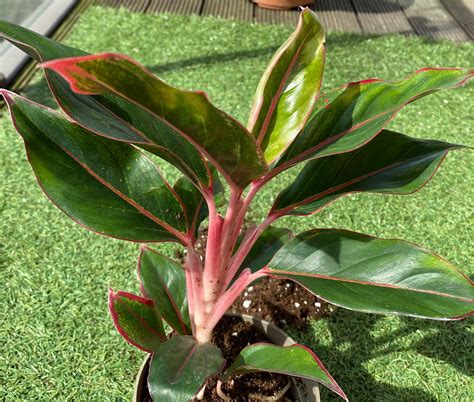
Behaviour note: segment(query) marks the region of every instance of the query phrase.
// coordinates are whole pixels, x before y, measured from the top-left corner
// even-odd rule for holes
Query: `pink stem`
[[[253,273],[248,269],[245,269],[239,277],[229,289],[219,298],[219,302],[215,304],[214,308],[208,318],[207,326],[212,333],[212,330],[245,288],[255,280],[268,274],[263,269]]]
[[[258,227],[250,229],[246,234],[239,248],[232,258],[228,266],[226,271],[224,280],[224,284],[226,288],[230,283],[240,268],[241,265],[250,251],[253,246],[258,239],[260,235],[270,224],[274,222],[275,218],[272,216],[268,216]]]
[[[185,267],[186,285],[187,289],[188,307],[192,328],[193,334],[196,335],[195,317],[200,314],[203,308],[202,268],[200,258],[192,247],[187,247],[187,253]]]

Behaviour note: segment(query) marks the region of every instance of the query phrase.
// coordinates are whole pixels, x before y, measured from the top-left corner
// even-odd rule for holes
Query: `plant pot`
[[[296,343],[293,339],[288,336],[283,330],[268,322],[252,316],[230,313],[226,315],[240,317],[243,321],[251,323],[273,343],[280,346],[289,346]],[[291,381],[292,400],[296,402],[320,402],[319,387],[318,383],[312,380],[289,377]],[[147,355],[139,370],[135,383],[135,389],[133,402],[142,402],[143,391],[147,385],[146,368],[149,362],[151,355]]]
[[[253,0],[259,7],[278,10],[286,10],[300,6],[306,6],[312,4],[314,0]]]

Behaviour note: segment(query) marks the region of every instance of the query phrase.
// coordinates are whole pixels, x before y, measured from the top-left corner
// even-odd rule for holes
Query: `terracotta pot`
[[[296,342],[283,331],[274,325],[266,321],[248,315],[232,314],[228,314],[226,315],[240,317],[246,322],[250,322],[260,331],[273,343],[280,346],[290,346]],[[296,402],[320,402],[319,387],[317,382],[311,380],[289,377],[291,384],[292,400]],[[149,362],[151,355],[148,354],[141,366],[135,381],[135,389],[133,402],[141,402],[143,391],[147,385],[147,380],[145,374],[146,370],[145,369]]]
[[[263,8],[273,9],[280,10],[286,10],[300,6],[306,6],[312,4],[314,0],[253,0],[257,5]]]

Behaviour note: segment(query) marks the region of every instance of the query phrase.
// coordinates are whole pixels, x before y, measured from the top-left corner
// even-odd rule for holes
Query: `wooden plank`
[[[413,0],[398,0],[403,9],[406,16],[418,35],[427,37],[431,39],[447,39],[458,42],[466,41],[469,39],[467,35],[464,31],[442,5],[439,0],[417,0],[413,2]]]
[[[361,33],[361,27],[356,16],[355,11],[350,1],[344,0],[317,0],[312,8],[313,8],[321,19],[326,31],[335,31],[355,33]]]
[[[407,17],[403,13],[402,9],[396,0],[388,0],[384,1],[376,0],[352,0],[358,18],[364,33],[381,35],[379,34],[393,33],[410,34],[414,33],[413,29],[408,21]]]
[[[201,14],[201,15],[206,16],[210,15],[225,18],[241,20],[246,21],[253,21],[254,5],[247,0],[205,0]]]
[[[446,9],[463,29],[467,34],[471,40],[474,40],[474,0],[440,0]]]
[[[284,11],[267,9],[255,6],[255,21],[259,23],[279,24],[283,24],[287,25],[296,26],[297,22],[298,22],[299,12],[297,9]]]
[[[122,0],[122,2],[121,6],[122,6],[133,12],[143,12],[148,8],[150,1],[151,0]]]
[[[185,15],[195,14],[199,14],[202,8],[203,0],[151,0],[149,5],[147,9],[147,13],[159,13],[164,12],[180,14]]]

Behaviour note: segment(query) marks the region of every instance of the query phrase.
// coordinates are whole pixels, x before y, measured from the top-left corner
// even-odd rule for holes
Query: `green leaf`
[[[120,291],[116,292],[109,290],[109,309],[118,332],[131,344],[147,352],[151,352],[157,349],[167,338],[164,329],[162,319],[156,314],[152,301],[132,294]]]
[[[284,164],[286,168],[302,161],[346,152],[356,149],[369,141],[381,131],[394,117],[403,106],[422,97],[440,90],[458,87],[467,82],[474,74],[474,70],[452,69],[422,69],[402,80],[398,81],[366,80],[349,84],[341,89],[341,93],[323,107],[312,117],[298,136],[275,165],[280,166]]]
[[[130,145],[97,137],[53,111],[5,90],[0,90],[8,105],[15,127],[24,140],[29,159],[40,185],[52,202],[73,219],[84,226],[99,233],[129,240],[143,242],[184,240],[186,228],[184,222],[185,213],[179,200],[151,161]]]
[[[311,112],[322,82],[325,55],[324,46],[324,34],[322,26],[315,13],[307,8],[301,12],[298,25],[295,31],[276,53],[271,60],[260,81],[255,95],[248,125],[250,130],[264,151],[266,161],[270,163],[277,159],[298,134],[305,124]]]
[[[50,70],[45,70],[45,75],[53,94],[61,108],[74,120],[83,127],[99,135],[117,140],[136,144],[169,162],[178,168],[192,180],[201,183],[205,188],[209,183],[209,176],[206,164],[198,151],[174,129],[164,126],[153,116],[139,107],[116,96],[85,96],[72,92],[68,83],[63,80],[58,74]],[[60,58],[88,55],[83,51],[63,45],[24,28],[5,21],[0,21],[0,35],[25,52],[40,63]]]
[[[154,401],[165,402],[189,402],[199,391],[210,377],[218,373],[222,368],[225,362],[221,355],[221,351],[215,346],[209,343],[205,344],[199,344],[196,339],[190,336],[178,336],[172,338],[163,344],[157,349],[152,358],[148,380],[148,387],[151,395]]]
[[[222,381],[226,381],[232,375],[259,371],[263,371],[277,373],[304,378],[316,381],[327,387],[347,401],[348,400],[346,396],[314,353],[308,348],[302,345],[297,344],[285,347],[264,343],[258,343],[246,347],[242,350],[235,360],[222,376]]]
[[[230,116],[213,106],[203,92],[184,91],[173,87],[160,80],[133,59],[117,54],[98,55],[64,59],[48,62],[43,66],[59,73],[68,81],[75,92],[92,95],[103,94],[113,94],[121,97],[125,100],[140,107],[151,116],[155,117],[154,124],[158,124],[162,127],[174,130],[191,142],[207,157],[230,183],[240,187],[244,187],[265,173],[267,168],[260,151],[250,133],[238,122]]]
[[[241,266],[240,272],[241,271],[246,268],[250,268],[253,273],[267,265],[277,251],[294,236],[289,229],[268,226],[261,234],[247,255],[247,256]]]
[[[430,180],[448,152],[463,146],[437,141],[412,138],[399,133],[383,130],[375,139],[362,147],[350,152],[309,161],[291,184],[279,194],[272,208],[273,212],[297,215],[304,215],[317,212],[338,198],[353,192],[370,192],[400,194],[408,194],[418,190]]]
[[[164,256],[145,246],[141,250],[139,261],[139,277],[143,294],[154,302],[155,308],[163,319],[180,334],[186,334],[190,333],[190,324],[186,294],[186,284],[185,273],[183,267],[174,261]]]
[[[380,239],[354,232],[332,229],[319,229],[301,233],[278,251],[268,266],[268,275],[294,280],[315,294],[333,304],[353,310],[372,313],[396,314],[435,319],[460,319],[473,313],[474,293],[473,282],[446,261],[429,251],[405,241]]]

